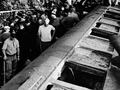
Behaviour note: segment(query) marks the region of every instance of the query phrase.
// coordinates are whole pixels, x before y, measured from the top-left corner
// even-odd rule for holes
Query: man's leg
[[[16,73],[17,67],[17,63],[18,63],[16,55],[14,57],[13,55],[12,67],[12,75],[13,77]]]
[[[10,80],[11,79],[12,71],[12,61],[8,59],[9,60],[4,61],[6,62],[6,81]]]

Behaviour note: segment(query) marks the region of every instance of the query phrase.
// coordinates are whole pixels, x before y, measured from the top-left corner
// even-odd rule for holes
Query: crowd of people
[[[23,1],[25,2],[25,3],[21,2],[21,0],[1,0],[0,3],[0,10],[4,11],[3,10],[5,11],[10,10],[26,9],[30,8],[29,3],[28,4],[24,4],[27,3],[25,1],[26,1],[28,0]]]
[[[16,71],[18,71],[22,70],[25,66],[26,61],[31,61],[35,59],[37,57],[52,44],[68,31],[71,28],[75,25],[84,17],[84,13],[83,9],[87,9],[88,13],[96,6],[99,4],[94,0],[95,1],[93,6],[90,6],[90,2],[84,2],[87,0],[76,0],[74,3],[70,4],[65,0],[61,0],[61,2],[57,3],[53,1],[48,2],[43,5],[42,9],[33,8],[35,9],[27,12],[25,11],[20,11],[16,13],[12,14],[12,18],[11,16],[5,19],[7,20],[4,20],[8,23],[4,24],[6,25],[2,24],[0,25],[1,27],[0,39],[1,47],[2,51],[1,49],[0,55],[4,58],[3,59],[6,63],[6,76],[7,80],[8,80],[15,75]],[[102,3],[104,2],[99,2]]]
[[[2,26],[0,35],[1,49],[1,54],[6,63],[6,79],[8,80],[15,75],[16,71],[17,68],[17,72],[18,71],[22,70],[25,66],[26,61],[28,60],[32,61],[33,60],[37,57],[46,49],[72,27],[79,22],[79,21],[82,17],[82,10],[77,9],[77,12],[75,7],[67,4],[68,3],[63,3],[65,4],[61,7],[55,6],[56,4],[51,8],[45,8],[41,11],[36,9],[28,12],[22,11],[15,13],[10,19],[9,17],[5,20],[7,21],[6,25],[0,25]]]

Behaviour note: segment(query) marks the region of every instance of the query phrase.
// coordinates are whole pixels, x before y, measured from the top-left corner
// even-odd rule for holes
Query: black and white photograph
[[[120,90],[120,0],[0,0],[0,90]]]

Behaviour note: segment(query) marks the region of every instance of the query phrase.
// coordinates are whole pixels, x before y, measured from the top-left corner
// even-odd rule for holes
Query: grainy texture
[[[105,24],[101,24],[99,28],[101,29],[105,29],[106,31],[117,32],[119,30],[114,26],[113,26]]]
[[[54,85],[51,90],[71,90],[73,89],[69,89],[58,85]]]
[[[101,20],[100,18],[100,21],[111,25],[119,26],[119,23],[117,21],[106,19],[102,18]]]
[[[73,54],[72,53],[71,57],[68,58],[68,61],[71,61],[79,63],[85,65],[100,69],[104,70],[108,71],[107,70],[109,66],[109,61],[111,57],[111,55],[110,57],[108,53],[108,55],[105,53],[90,49],[81,48],[77,48]]]
[[[57,68],[60,63],[60,62],[64,60],[70,51],[71,51],[81,38],[89,29],[95,22],[105,10],[107,8],[105,7],[98,7],[88,15],[85,18],[69,31],[54,44],[50,47],[37,58],[32,62],[22,71],[17,75],[10,81],[0,89],[1,90],[17,90],[22,84],[25,88],[26,86],[23,85],[23,83],[25,84],[29,76],[29,79],[36,79],[32,81],[33,84],[38,83],[42,86],[45,81],[46,83],[46,81],[54,70]],[[38,82],[36,81],[38,78],[39,77],[31,78],[35,76],[38,75],[42,77],[42,79]],[[35,84],[36,90],[38,90],[38,87],[40,88],[41,87],[37,86]],[[28,88],[25,90],[30,90],[31,87],[27,87]],[[31,81],[30,83],[29,81],[29,85],[31,85]],[[41,89],[39,90],[43,90],[45,89]],[[21,90],[23,90],[22,88]]]
[[[90,36],[86,37],[81,41],[83,42],[80,42],[80,46],[85,46],[93,49],[102,51],[107,52],[113,52],[113,47],[111,45],[109,41],[102,39],[97,38]]]

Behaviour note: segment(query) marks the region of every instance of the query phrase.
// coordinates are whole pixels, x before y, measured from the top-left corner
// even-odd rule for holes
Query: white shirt
[[[38,33],[41,37],[41,41],[44,42],[50,42],[52,38],[51,35],[51,31],[56,29],[51,25],[46,26],[46,27],[43,25],[41,25],[38,30]]]
[[[17,48],[19,48],[19,41],[18,40],[14,38],[13,40],[9,40],[11,39],[9,38],[7,39],[6,39],[3,45],[2,49],[6,50],[6,54],[11,55],[15,54],[17,52]]]
[[[118,5],[118,2],[120,2],[120,0],[109,0],[109,3],[111,6],[112,2],[110,1],[115,1],[115,5]]]
[[[72,0],[67,0],[68,4],[71,5],[72,5]]]
[[[69,14],[68,13],[68,17],[71,17],[78,21],[79,21],[79,19],[78,15],[74,12],[73,12]]]

